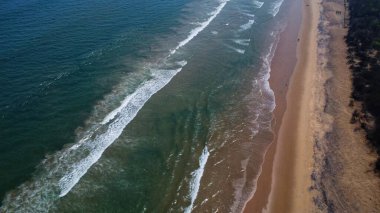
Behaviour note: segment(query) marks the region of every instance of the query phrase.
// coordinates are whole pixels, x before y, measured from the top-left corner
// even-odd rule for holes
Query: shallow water
[[[7,1],[0,4],[0,44],[1,84],[0,95],[1,135],[0,194],[5,195],[1,209],[7,211],[33,212],[42,211],[74,212],[78,211],[101,212],[107,211],[118,212],[168,212],[239,211],[255,188],[255,178],[260,171],[263,154],[272,137],[271,128],[272,112],[275,105],[273,93],[269,87],[270,62],[274,52],[279,33],[283,25],[279,11],[282,1],[220,0],[140,1],[90,1],[31,1]]]

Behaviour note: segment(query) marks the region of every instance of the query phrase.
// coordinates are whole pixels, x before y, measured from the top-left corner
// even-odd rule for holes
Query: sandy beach
[[[356,127],[349,122],[354,108],[349,106],[351,93],[351,73],[346,62],[346,45],[344,39],[348,29],[344,27],[344,15],[335,12],[344,10],[344,0],[331,1],[307,0],[292,2],[294,14],[290,16],[288,26],[282,34],[278,48],[272,64],[271,86],[276,96],[276,104],[274,126],[275,138],[266,155],[256,192],[246,205],[244,212],[379,212],[379,201],[375,198],[380,196],[380,182],[371,169],[371,164],[377,158],[365,144],[365,136],[363,132],[355,131]],[[297,14],[297,9],[302,11],[302,20],[298,31]],[[298,33],[298,41],[294,42],[294,31]],[[295,5],[300,5],[301,9]]]
[[[317,28],[319,17],[319,1],[304,1],[302,5],[302,22],[299,35],[299,40],[297,48],[297,62],[291,79],[286,97],[286,109],[282,119],[277,138],[276,145],[276,152],[273,167],[273,174],[272,189],[265,209],[269,212],[308,212],[312,206],[312,196],[307,189],[311,184],[310,176],[313,163],[312,158],[313,154],[312,133],[309,125],[311,108],[316,100],[313,96],[313,90],[315,81],[317,66]]]
[[[253,197],[246,205],[245,212],[261,212],[264,210],[271,212],[292,212],[292,208],[296,208],[303,212],[299,204],[302,204],[306,210],[311,204],[311,198],[305,186],[310,185],[310,175],[312,168],[312,143],[307,143],[309,140],[308,124],[309,116],[308,110],[312,100],[311,95],[311,90],[316,68],[317,28],[319,13],[318,2],[314,1],[307,2],[299,1],[292,2],[292,14],[289,19],[287,27],[281,35],[280,41],[274,58],[272,64],[271,86],[275,93],[276,99],[275,119],[273,123],[275,135],[274,143],[269,148],[265,158],[262,172],[258,180],[258,184],[256,192]],[[302,10],[302,21],[300,20]]]

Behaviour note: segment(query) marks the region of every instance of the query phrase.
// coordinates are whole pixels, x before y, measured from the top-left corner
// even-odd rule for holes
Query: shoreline
[[[270,212],[307,212],[313,209],[312,194],[308,189],[312,184],[311,176],[313,167],[313,133],[309,123],[312,118],[312,109],[316,102],[314,90],[317,83],[315,81],[318,69],[317,61],[318,57],[317,52],[318,48],[317,44],[318,40],[318,26],[320,17],[319,10],[320,1],[307,0],[302,2],[302,22],[299,34],[300,41],[297,46],[297,62],[290,80],[289,87],[286,97],[286,110],[282,118],[282,123],[278,132],[277,145],[277,152],[275,155],[273,166],[273,173],[272,190],[269,196],[269,201],[266,209]]]
[[[291,3],[291,14],[288,19],[288,25],[284,31],[280,34],[280,41],[271,65],[272,71],[271,73],[270,84],[275,94],[276,100],[276,107],[274,111],[274,141],[268,148],[262,167],[262,171],[257,181],[257,187],[253,196],[246,204],[243,212],[291,212],[293,208],[305,212],[313,205],[311,194],[307,190],[311,183],[310,175],[312,171],[312,157],[313,150],[312,143],[301,143],[306,139],[311,138],[307,128],[308,122],[308,113],[312,90],[313,76],[316,72],[317,66],[317,29],[319,17],[319,2],[313,2],[296,0]]]

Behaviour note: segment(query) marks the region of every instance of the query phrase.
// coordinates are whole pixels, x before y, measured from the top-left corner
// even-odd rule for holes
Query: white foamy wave
[[[284,0],[276,0],[276,1],[270,4],[269,13],[270,14],[274,17],[277,15]]]
[[[206,145],[206,147],[203,150],[201,155],[199,159],[199,168],[192,173],[192,179],[190,183],[190,194],[191,202],[189,206],[185,209],[185,213],[189,213],[191,212],[198,194],[200,186],[201,179],[203,175],[205,167],[206,164],[210,153],[209,152]]]
[[[245,52],[245,50],[236,48],[231,48],[233,49],[237,52],[241,54],[244,54]]]
[[[263,58],[263,68],[261,72],[261,76],[257,81],[261,88],[261,94],[264,99],[265,99],[264,103],[270,106],[269,107],[270,112],[274,112],[273,111],[276,105],[275,102],[275,98],[274,91],[271,89],[269,81],[270,77],[271,69],[271,63],[275,53],[279,38],[277,36],[274,41],[271,45],[268,52]]]
[[[102,121],[101,124],[103,124],[103,125],[107,123],[111,120],[114,119],[115,116],[124,108],[129,104],[132,99],[132,98],[136,96],[136,92],[134,93],[133,93],[125,98],[122,102],[120,106],[115,109],[108,114],[106,116]]]
[[[177,63],[178,68],[170,70],[151,70],[152,78],[144,83],[138,88],[122,102],[122,106],[113,111],[103,120],[107,125],[99,125],[95,128],[88,130],[83,138],[71,147],[60,151],[56,154],[43,161],[41,165],[46,171],[43,176],[34,178],[33,181],[27,182],[20,186],[16,195],[11,193],[6,196],[0,209],[0,212],[45,212],[54,207],[53,203],[60,197],[65,196],[79,181],[87,172],[90,167],[99,160],[105,150],[121,135],[124,129],[135,117],[139,111],[149,99],[171,81],[171,80],[186,64],[185,60]],[[28,199],[27,203],[22,201]]]
[[[130,95],[122,102],[121,106],[116,109],[106,116],[106,117],[102,122],[102,124],[107,123],[112,120],[107,129],[104,133],[98,135],[93,139],[87,138],[79,145],[86,147],[87,150],[90,147],[91,152],[84,158],[72,165],[69,170],[72,170],[63,176],[58,183],[61,190],[60,197],[64,196],[77,184],[80,179],[88,170],[92,165],[98,161],[103,153],[122,133],[125,127],[132,121],[139,111],[150,98],[153,95],[167,85],[176,74],[181,71],[182,67],[175,70],[156,70],[152,72],[154,78],[144,83],[134,93]],[[183,61],[181,65],[186,65]]]
[[[250,39],[233,39],[233,42],[240,45],[244,46],[248,46],[250,42]]]
[[[110,120],[114,119],[115,116],[124,108],[125,108],[130,101],[138,95],[137,91],[129,95],[122,101],[120,106],[115,109],[108,114],[106,116],[102,121],[101,124],[107,124]],[[176,63],[176,64],[183,67],[184,66],[185,66],[187,62],[185,61],[180,61]]]
[[[254,14],[246,13],[242,13],[245,15],[249,17],[255,18],[254,17],[256,16]]]
[[[274,42],[270,45],[269,50],[262,58],[263,62],[263,65],[260,71],[259,75],[252,85],[258,85],[261,89],[260,90],[262,101],[264,107],[261,110],[270,111],[268,112],[272,113],[276,106],[274,92],[270,86],[269,81],[271,70],[270,66],[276,50],[279,39],[278,33],[272,32],[271,34],[274,38]],[[251,192],[246,199],[241,209],[244,209],[249,200],[253,197],[256,191],[257,187],[257,182],[262,172],[262,163],[259,168],[258,175],[253,179],[254,186]],[[271,122],[272,118],[268,118],[266,126],[259,126],[268,130],[271,130]],[[268,146],[263,154],[262,158],[263,160],[268,150]],[[241,199],[237,199],[239,200],[235,200],[236,205],[239,205]],[[257,115],[263,114],[267,114],[263,111],[262,111]]]
[[[240,26],[239,32],[240,32],[250,29],[254,23],[254,20],[252,19],[250,20],[246,23]]]
[[[171,54],[169,55],[173,55],[177,50],[185,45],[189,42],[195,37],[209,25],[222,10],[229,0],[223,0],[219,6],[212,12],[210,13],[210,17],[205,21],[201,23],[199,23],[199,26],[191,30],[187,38],[180,42],[179,43],[172,51],[171,49]]]
[[[254,7],[257,8],[261,8],[263,6],[264,2],[259,2],[261,1],[254,0],[253,3]]]

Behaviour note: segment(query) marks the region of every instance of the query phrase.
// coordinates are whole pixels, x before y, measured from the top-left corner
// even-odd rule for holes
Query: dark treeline
[[[346,40],[348,47],[348,61],[353,74],[353,90],[352,95],[353,99],[362,103],[362,110],[353,112],[352,122],[359,122],[361,126],[367,133],[367,138],[369,142],[376,150],[379,155],[380,155],[380,0],[349,0],[349,13],[350,15],[349,28]],[[380,173],[380,156],[375,166],[376,171]]]

